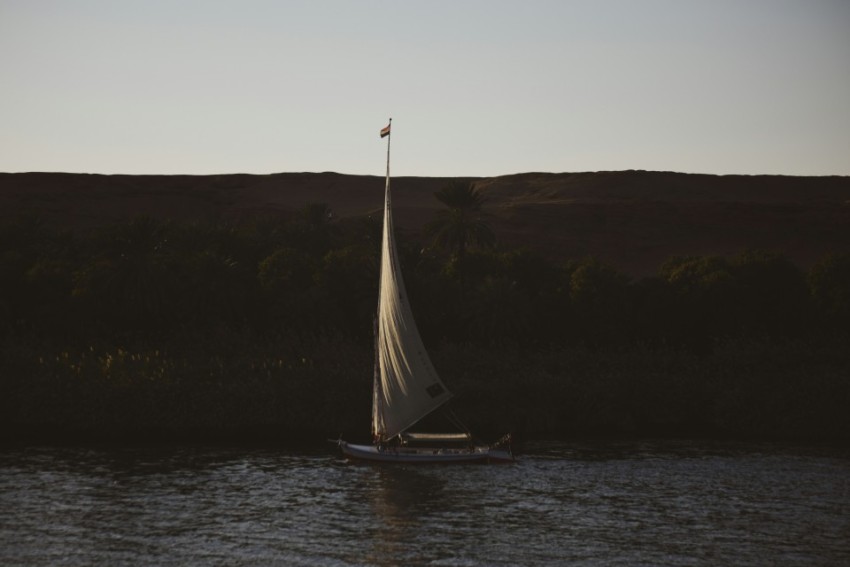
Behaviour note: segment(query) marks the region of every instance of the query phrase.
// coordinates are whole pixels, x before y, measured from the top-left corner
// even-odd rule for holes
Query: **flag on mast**
[[[382,138],[387,136],[390,134],[390,130],[391,124],[388,124],[387,126],[380,130],[380,137]]]

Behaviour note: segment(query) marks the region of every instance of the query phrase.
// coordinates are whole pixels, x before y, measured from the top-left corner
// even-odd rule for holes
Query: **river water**
[[[682,441],[600,442],[531,443],[515,465],[393,466],[352,465],[341,460],[332,445],[308,452],[276,448],[170,447],[37,447],[0,450],[0,564],[7,565],[237,565],[707,565],[850,565],[850,451],[846,448]]]

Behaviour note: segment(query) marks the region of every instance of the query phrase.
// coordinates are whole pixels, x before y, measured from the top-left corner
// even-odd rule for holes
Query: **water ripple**
[[[515,465],[497,466],[378,467],[346,464],[331,452],[310,453],[281,450],[202,447],[148,448],[33,448],[0,452],[0,564],[313,565],[543,565],[556,564],[665,565],[768,564],[829,565],[850,563],[850,456],[846,449],[676,442],[538,443]]]

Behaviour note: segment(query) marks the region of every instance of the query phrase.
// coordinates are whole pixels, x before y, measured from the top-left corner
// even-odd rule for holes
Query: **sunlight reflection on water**
[[[384,565],[417,564],[450,565],[537,564],[691,565],[765,563],[812,565],[850,563],[850,452],[846,450],[720,443],[668,442],[540,443],[530,445],[517,464],[496,466],[369,466],[344,463],[331,450],[310,453],[285,450],[200,447],[144,448],[31,448],[0,451],[0,564],[225,564]]]

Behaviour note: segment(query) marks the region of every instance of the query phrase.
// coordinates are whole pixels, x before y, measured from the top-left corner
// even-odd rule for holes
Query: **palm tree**
[[[302,244],[307,250],[316,255],[323,255],[330,248],[334,215],[329,205],[325,203],[308,203],[299,212],[296,222],[297,229],[300,233]]]
[[[462,287],[464,276],[465,260],[468,249],[473,246],[492,248],[495,243],[494,234],[484,220],[483,208],[484,198],[472,182],[457,180],[451,182],[435,193],[435,197],[448,208],[437,212],[437,218],[426,227],[426,234],[432,238],[435,246],[449,250],[451,257],[450,261],[455,264]]]
[[[173,289],[178,280],[173,271],[173,248],[169,240],[174,231],[169,223],[142,216],[125,223],[101,229],[96,236],[94,253],[89,261],[75,273],[73,294],[112,325],[115,333],[155,332],[165,327],[173,315],[172,297]]]

